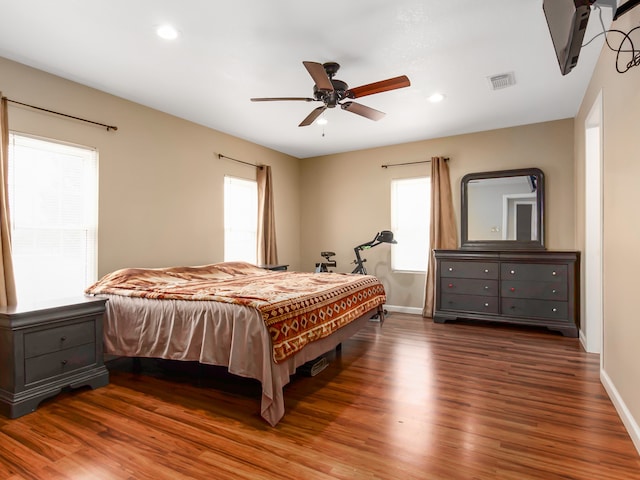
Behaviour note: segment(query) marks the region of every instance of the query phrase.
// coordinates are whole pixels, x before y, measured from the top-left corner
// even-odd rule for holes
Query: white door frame
[[[536,193],[522,193],[518,194],[507,194],[503,195],[502,233],[502,240],[515,240],[508,235],[513,232],[515,234],[517,223],[516,206],[519,204],[528,204],[532,205],[532,214],[531,218],[532,228],[532,239],[538,240],[537,215]]]
[[[584,303],[583,320],[580,333],[583,346],[587,352],[602,353],[604,313],[603,296],[603,106],[602,91],[600,91],[591,108],[584,125],[585,131],[585,248],[583,262],[585,268],[584,277]]]

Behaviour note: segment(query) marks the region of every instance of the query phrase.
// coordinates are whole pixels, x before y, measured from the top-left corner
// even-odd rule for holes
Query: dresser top
[[[485,250],[487,251],[469,250],[458,249],[456,250],[434,250],[435,258],[448,258],[464,260],[484,260],[507,261],[571,261],[578,261],[580,257],[580,251],[540,250],[519,250],[497,251]]]

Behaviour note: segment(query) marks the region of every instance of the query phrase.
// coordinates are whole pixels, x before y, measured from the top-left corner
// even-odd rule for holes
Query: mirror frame
[[[470,250],[545,250],[545,236],[544,215],[545,199],[544,176],[543,172],[537,168],[524,168],[518,169],[486,172],[472,173],[465,175],[461,181],[461,249]],[[536,197],[537,213],[537,220],[539,235],[538,240],[525,241],[509,240],[468,240],[468,201],[467,186],[469,182],[474,180],[509,177],[514,176],[535,176],[537,180],[537,193]]]

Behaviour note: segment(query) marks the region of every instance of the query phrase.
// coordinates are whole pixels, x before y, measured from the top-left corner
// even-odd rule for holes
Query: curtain
[[[11,251],[10,226],[9,208],[8,201],[8,163],[9,135],[7,98],[2,96],[0,92],[0,174],[1,178],[0,185],[0,294],[0,306],[15,305],[17,300]]]
[[[272,175],[270,166],[263,165],[258,167],[257,175],[258,197],[258,206],[257,257],[258,265],[274,265],[278,263],[276,240],[274,200],[272,185]]]
[[[449,170],[446,159],[442,157],[433,157],[431,161],[431,211],[430,234],[430,253],[428,262],[426,282],[425,301],[423,312],[423,317],[432,317],[435,306],[435,258],[432,250],[439,249],[456,249],[458,244],[456,219],[453,207]]]

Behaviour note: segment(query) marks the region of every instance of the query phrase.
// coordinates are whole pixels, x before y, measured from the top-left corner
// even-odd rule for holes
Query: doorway
[[[582,327],[583,345],[587,352],[601,353],[602,349],[603,321],[603,211],[603,117],[602,90],[598,95],[585,121],[585,249],[583,263],[585,267],[584,277],[585,281],[584,323]]]

